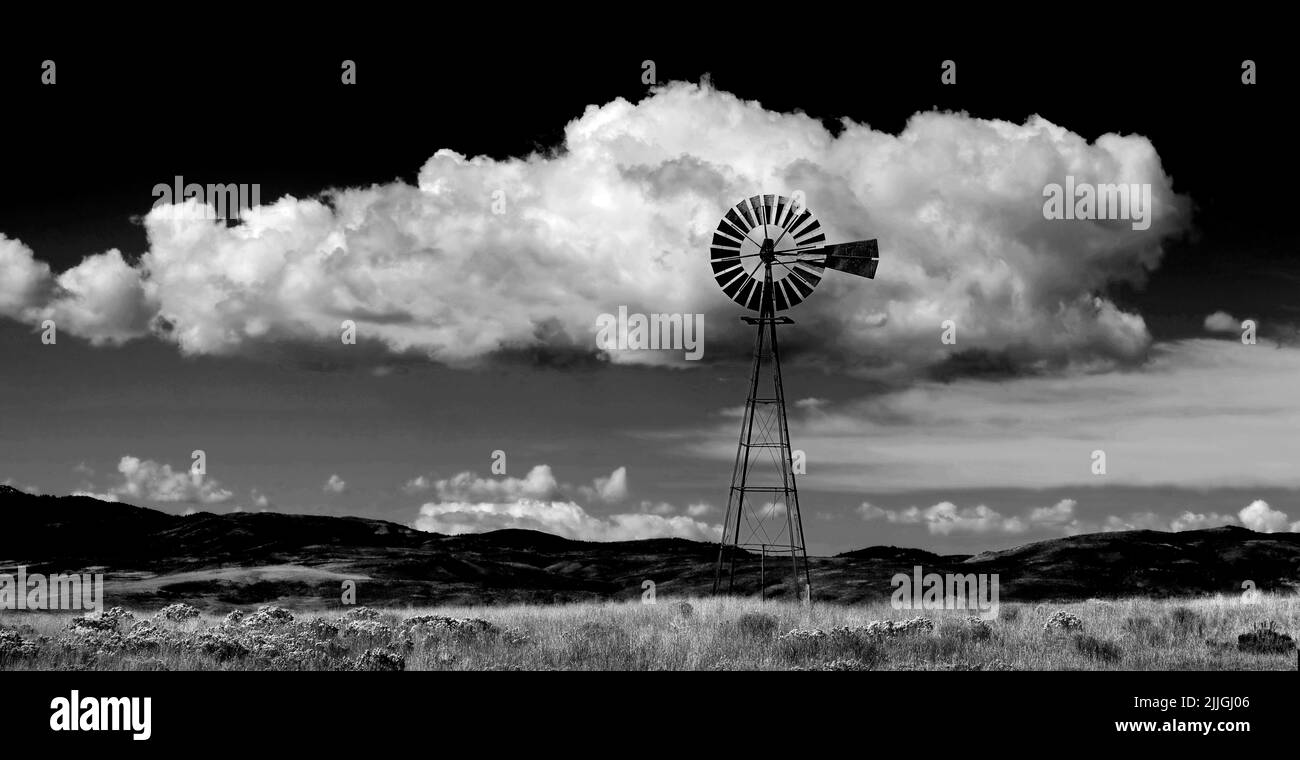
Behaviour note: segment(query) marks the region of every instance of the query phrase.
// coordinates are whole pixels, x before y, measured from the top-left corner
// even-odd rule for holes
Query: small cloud
[[[1256,500],[1241,510],[1237,515],[1243,526],[1252,530],[1264,533],[1287,532],[1300,532],[1300,522],[1290,523],[1288,515],[1282,511],[1271,508],[1269,504],[1262,500]]]
[[[221,487],[216,479],[194,473],[174,471],[170,465],[150,460],[143,460],[130,456],[125,456],[119,461],[118,470],[124,482],[110,491],[114,494],[131,499],[140,499],[164,502],[179,502],[209,504],[223,503],[233,498],[233,492]]]
[[[865,502],[856,509],[865,521],[882,519],[894,524],[924,524],[930,534],[945,536],[959,534],[987,534],[992,533],[1015,534],[1024,533],[1028,526],[1018,517],[1006,517],[984,505],[968,508],[960,508],[950,502],[945,501],[924,509],[913,506],[903,510],[893,510],[883,509]]]
[[[704,513],[692,505],[688,514],[678,514],[675,506],[666,502],[641,501],[638,512],[595,516],[565,495],[574,491],[593,501],[609,502],[624,499],[627,494],[626,467],[619,467],[608,477],[597,477],[591,485],[575,489],[558,483],[549,465],[534,466],[524,478],[483,479],[468,470],[446,479],[418,483],[422,487],[430,486],[440,500],[423,504],[413,525],[416,529],[445,534],[475,533],[506,528],[522,528],[542,531],[574,539],[612,541],[664,537],[675,537],[712,541],[721,535],[721,527],[694,519]]]
[[[114,503],[119,502],[119,498],[115,495],[111,493],[96,493],[84,491],[75,491],[70,494],[72,496],[87,497],[96,499],[102,501]]]
[[[1064,499],[1051,507],[1042,507],[1033,509],[1030,513],[1029,520],[1033,525],[1064,525],[1074,521],[1074,509],[1077,505],[1077,501],[1070,499]]]
[[[615,503],[624,500],[628,494],[626,467],[619,467],[607,477],[596,477],[591,487],[583,487],[579,489],[583,496],[589,499],[601,501],[607,503]]]
[[[425,503],[414,523],[416,529],[437,533],[452,534],[476,533],[506,528],[518,528],[542,531],[577,540],[618,541],[665,537],[676,537],[702,541],[716,541],[721,534],[721,525],[710,525],[683,515],[668,516],[644,513],[630,513],[601,516],[592,515],[574,502],[522,498],[508,503],[465,503],[453,502]]]
[[[261,509],[267,509],[270,505],[269,497],[255,488],[251,490],[250,496],[253,505]]]
[[[1212,528],[1237,523],[1237,519],[1231,515],[1221,515],[1217,513],[1200,514],[1186,511],[1179,516],[1173,519],[1170,524],[1170,529],[1175,532]]]
[[[403,486],[401,490],[411,494],[426,492],[433,488],[434,484],[432,480],[424,475],[420,475],[407,481]]]
[[[674,514],[676,510],[675,506],[666,502],[660,502],[656,503],[649,501],[642,501],[640,505],[641,511],[644,513],[664,516]]]
[[[326,493],[339,494],[343,493],[347,487],[346,482],[336,474],[331,475],[322,488]]]
[[[715,508],[711,505],[706,503],[698,503],[687,506],[687,514],[692,517],[701,517],[709,514],[713,512]]]
[[[795,406],[800,409],[817,410],[827,405],[828,401],[825,399],[810,397],[795,401]]]
[[[1204,324],[1204,329],[1210,332],[1221,333],[1235,333],[1241,331],[1240,322],[1241,321],[1224,311],[1217,311],[1205,317]]]

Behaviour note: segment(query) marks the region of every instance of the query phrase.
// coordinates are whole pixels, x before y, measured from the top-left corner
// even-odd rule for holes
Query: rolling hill
[[[337,604],[343,580],[356,580],[358,603],[374,606],[564,601],[639,598],[645,580],[654,581],[659,597],[708,595],[717,546],[676,538],[604,543],[577,541],[535,531],[509,530],[454,536],[427,533],[382,520],[262,512],[178,515],[85,497],[36,496],[0,486],[0,573],[25,564],[30,572],[103,572],[106,584],[106,604],[143,607],[182,601],[213,609],[272,602],[298,607]],[[998,573],[1002,603],[1132,596],[1163,597],[1238,592],[1247,579],[1261,590],[1289,590],[1300,586],[1300,534],[1261,534],[1237,526],[1184,532],[1134,531],[1073,536],[975,555],[938,555],[918,549],[871,547],[810,561],[816,599],[846,603],[888,599],[893,575],[921,565],[927,573]],[[749,561],[737,574],[743,592],[758,595],[758,561]],[[766,588],[769,598],[791,596],[779,577]]]

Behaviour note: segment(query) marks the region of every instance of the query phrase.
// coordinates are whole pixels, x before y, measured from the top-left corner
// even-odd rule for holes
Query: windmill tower
[[[789,436],[776,327],[794,323],[789,317],[775,315],[802,302],[814,291],[826,268],[873,279],[879,258],[876,240],[828,244],[819,222],[800,200],[771,195],[757,195],[738,202],[721,218],[711,244],[711,265],[718,284],[731,300],[759,314],[741,319],[756,328],[752,368],[712,590],[716,595],[724,585],[728,594],[734,589],[737,563],[758,556],[761,594],[766,589],[768,556],[783,564],[785,555],[790,556],[792,591],[804,586],[811,595],[811,582]]]

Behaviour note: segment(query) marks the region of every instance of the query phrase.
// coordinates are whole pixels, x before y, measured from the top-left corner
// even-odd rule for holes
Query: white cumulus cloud
[[[1300,532],[1300,521],[1292,523],[1286,513],[1272,508],[1268,503],[1262,500],[1256,500],[1239,511],[1238,516],[1242,525],[1252,530],[1265,533],[1286,532]]]
[[[414,524],[417,529],[446,534],[475,533],[508,528],[531,529],[579,540],[612,541],[662,537],[677,537],[698,540],[717,540],[722,528],[695,519],[697,514],[680,515],[671,504],[643,502],[639,512],[596,516],[562,492],[574,489],[558,483],[549,465],[537,465],[523,478],[482,478],[469,471],[434,482],[433,489],[440,500],[422,504]],[[625,496],[625,468],[619,468],[608,478],[598,478],[593,486],[575,489],[604,502],[599,484],[609,484],[624,478],[620,495]]]
[[[110,492],[127,500],[143,500],[208,504],[224,503],[233,497],[233,492],[222,487],[214,478],[185,471],[174,471],[170,465],[126,455],[119,461],[118,470],[124,481]]]
[[[1217,311],[1205,317],[1204,324],[1204,329],[1210,332],[1223,333],[1235,333],[1240,331],[1240,321],[1227,312],[1221,311]]]
[[[944,360],[950,350],[935,339],[942,321],[955,321],[962,351],[993,352],[1019,364],[1128,363],[1142,360],[1151,341],[1142,318],[1094,295],[1111,282],[1138,282],[1161,261],[1162,241],[1186,228],[1188,200],[1175,194],[1152,143],[1142,136],[1107,134],[1090,141],[1038,116],[1020,124],[942,112],[917,113],[897,136],[846,120],[835,133],[807,114],[777,112],[706,85],[676,83],[657,88],[636,104],[620,99],[576,113],[554,152],[499,160],[439,150],[420,169],[416,185],[399,182],[330,191],[313,198],[288,197],[248,210],[233,227],[210,219],[194,201],[153,209],[143,219],[150,247],[134,265],[110,249],[55,277],[21,243],[0,237],[0,313],[28,322],[53,314],[74,334],[110,343],[152,332],[192,355],[248,351],[270,341],[336,342],[342,319],[356,321],[359,339],[395,352],[414,351],[453,365],[522,347],[595,352],[596,317],[622,306],[641,313],[704,313],[712,346],[747,347],[734,305],[718,291],[708,264],[708,245],[717,220],[732,203],[755,192],[804,192],[831,240],[879,238],[883,262],[873,283],[831,273],[799,313],[810,352],[830,361],[908,373]],[[1042,189],[1069,176],[1080,182],[1151,184],[1153,224],[1143,232],[1126,223],[1046,220]],[[615,351],[614,362],[682,362],[681,352]],[[498,190],[506,213],[493,213]]]
[[[945,501],[924,509],[913,506],[902,510],[886,510],[866,502],[858,507],[858,513],[866,520],[883,519],[891,523],[924,525],[931,535],[979,534],[999,533],[1008,534],[1024,533],[1027,527],[1024,521],[1016,517],[1006,517],[983,504],[962,509],[950,502]]]

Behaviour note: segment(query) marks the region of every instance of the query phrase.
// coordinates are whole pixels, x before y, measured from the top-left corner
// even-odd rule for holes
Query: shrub
[[[191,642],[191,646],[200,652],[221,662],[248,656],[251,650],[241,641],[228,633],[211,630],[207,630],[198,633]]]
[[[33,657],[40,651],[36,643],[25,639],[15,631],[0,629],[0,660]]]
[[[1064,610],[1058,610],[1043,624],[1043,631],[1074,631],[1081,630],[1083,626],[1083,621],[1077,616]]]
[[[405,671],[405,658],[401,654],[389,649],[377,648],[372,648],[367,650],[353,661],[354,670],[365,671]]]
[[[1296,648],[1296,643],[1291,636],[1277,631],[1273,622],[1259,624],[1251,631],[1238,636],[1238,647],[1240,651],[1256,654],[1284,654]]]
[[[819,654],[824,644],[828,644],[829,635],[824,631],[817,629],[794,629],[777,637],[777,645],[782,654],[791,659],[803,659]]]
[[[398,624],[407,635],[417,634],[426,635],[443,635],[462,638],[472,638],[482,635],[498,635],[503,631],[491,622],[475,618],[458,618],[434,615],[409,617]]]
[[[118,631],[124,626],[134,621],[134,614],[120,607],[114,607],[99,614],[88,615],[73,619],[68,625],[68,629],[77,629],[96,630],[110,632]]]
[[[242,625],[246,627],[257,628],[274,628],[294,622],[294,616],[289,610],[273,605],[268,605],[260,608],[254,613],[243,618]]]
[[[187,603],[175,603],[165,607],[158,612],[156,616],[174,622],[182,622],[199,617],[201,611]]]
[[[884,661],[883,654],[879,659],[870,661],[851,658],[841,658],[828,661],[809,667],[798,667],[793,670],[828,671],[869,671],[876,670],[880,663]]]
[[[972,641],[983,641],[991,638],[993,631],[992,626],[986,621],[979,617],[971,616],[966,619],[962,635]]]

